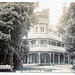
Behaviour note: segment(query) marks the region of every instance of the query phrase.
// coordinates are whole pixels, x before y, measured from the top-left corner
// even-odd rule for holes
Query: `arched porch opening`
[[[60,54],[60,64],[64,64],[64,55],[62,54]]]
[[[58,54],[55,53],[54,56],[54,64],[58,64]]]
[[[40,56],[40,62],[43,63],[50,63],[50,57],[48,53],[42,53]]]
[[[29,54],[29,63],[38,63],[39,55],[36,53],[31,53],[33,54]]]

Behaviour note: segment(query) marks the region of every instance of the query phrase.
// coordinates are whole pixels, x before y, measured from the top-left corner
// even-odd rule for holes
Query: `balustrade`
[[[39,50],[37,51],[42,50],[44,50],[42,51],[47,50],[48,51],[52,50],[55,51],[53,50],[61,51],[65,51],[65,48],[56,46],[50,45],[45,44],[47,45],[44,44],[41,44],[39,45],[32,45],[30,46],[30,50]]]

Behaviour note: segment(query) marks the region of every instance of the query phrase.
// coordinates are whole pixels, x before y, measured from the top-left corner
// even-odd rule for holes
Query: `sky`
[[[61,11],[63,11],[62,8],[62,2],[66,2],[68,7],[70,3],[71,2],[75,2],[75,0],[18,0],[14,1],[16,0],[11,0],[10,2],[39,2],[39,8],[36,10],[41,11],[42,11],[42,9],[50,8],[48,9],[51,11],[49,11],[50,25],[54,25],[58,24],[58,22],[63,12]],[[10,1],[8,0],[3,0],[5,1],[1,0],[0,1],[1,2],[8,2]]]
[[[1,2],[39,2],[39,9],[37,10],[43,10],[41,9],[49,8],[50,12],[49,13],[50,21],[50,25],[56,25],[58,22],[62,14],[62,7],[61,2],[66,2],[67,3],[67,7],[68,6],[70,2],[75,2],[75,0],[15,0],[17,1],[13,0],[3,0],[5,1],[1,0],[0,1]]]
[[[39,2],[39,8],[38,8],[34,11],[42,11],[44,9],[49,8],[49,15],[50,21],[50,25],[54,25],[58,24],[58,22],[63,13],[63,8],[62,10],[63,4],[63,2]],[[70,3],[68,1],[66,4],[67,8],[68,7]]]

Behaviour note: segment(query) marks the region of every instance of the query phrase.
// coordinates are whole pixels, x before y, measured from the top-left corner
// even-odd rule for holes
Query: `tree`
[[[11,2],[9,3],[2,3],[2,6],[0,6],[0,31],[3,31],[1,32],[7,35],[9,34],[11,36],[11,40],[8,41],[8,47],[7,45],[8,54],[9,58],[10,56],[9,61],[10,65],[13,66],[13,62],[15,67],[15,68],[19,68],[20,63],[21,59],[20,55],[19,55],[21,43],[23,36],[27,36],[27,34],[30,28],[32,21],[32,19],[33,11],[35,7],[33,7],[37,4],[33,2],[29,3],[31,2],[24,2],[26,3],[20,2],[21,3],[17,2],[19,3],[15,2]],[[16,58],[18,59],[15,59]]]
[[[5,64],[6,62],[6,57],[8,50],[7,51],[8,42],[10,39],[10,35],[5,34],[1,32],[0,33],[0,64]]]
[[[60,27],[59,25],[59,32],[61,33],[63,41],[65,45],[66,50],[68,51],[70,56],[71,60],[73,60],[73,62],[75,61],[75,3],[71,3],[68,9],[63,15],[60,20],[59,23]],[[73,66],[74,67],[75,69],[75,66]],[[75,63],[74,63],[72,64],[75,64]]]
[[[20,49],[21,53],[20,51],[21,54],[20,55],[23,61],[23,62],[27,62],[26,59],[26,57],[30,49],[29,47],[29,43],[28,40],[24,39],[23,38],[21,45],[21,51]]]

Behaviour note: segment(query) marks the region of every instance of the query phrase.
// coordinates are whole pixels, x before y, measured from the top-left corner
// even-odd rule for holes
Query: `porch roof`
[[[59,37],[51,35],[43,34],[35,34],[31,36],[28,36],[28,39],[39,39],[37,38],[44,39],[50,39],[57,40],[62,42],[62,39]]]

